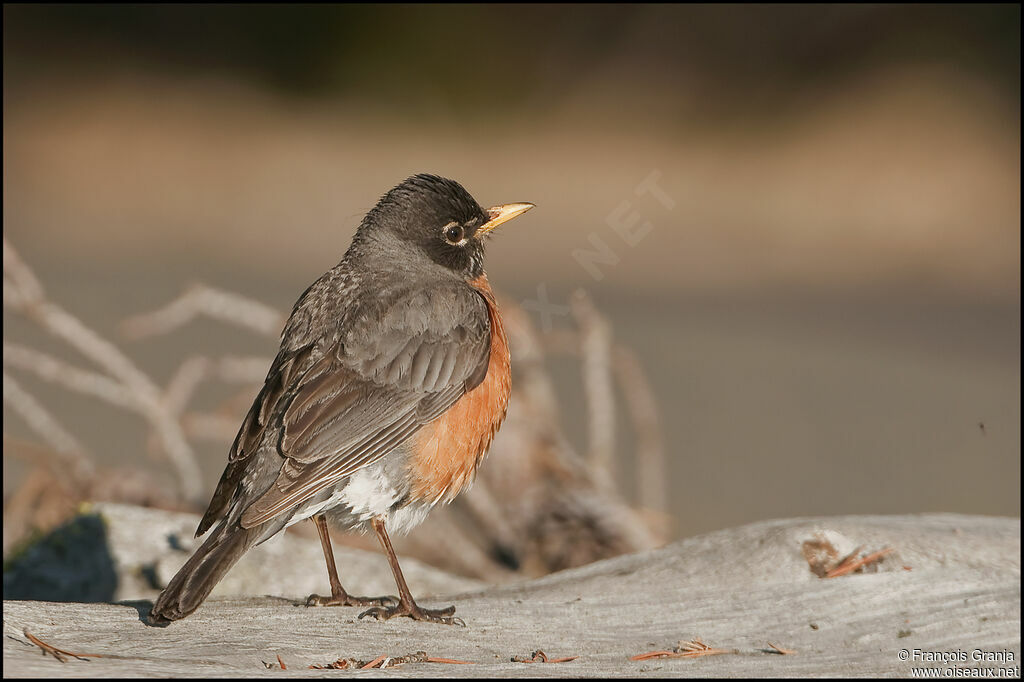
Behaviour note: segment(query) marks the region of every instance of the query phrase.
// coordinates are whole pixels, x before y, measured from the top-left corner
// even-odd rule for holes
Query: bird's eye
[[[456,223],[452,223],[445,226],[443,233],[445,239],[449,244],[458,245],[465,237],[465,231],[462,225]]]

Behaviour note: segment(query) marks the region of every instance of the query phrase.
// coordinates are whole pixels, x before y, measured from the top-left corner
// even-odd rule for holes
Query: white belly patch
[[[399,494],[388,482],[378,466],[370,466],[359,470],[352,474],[345,486],[337,490],[325,501],[306,507],[290,519],[287,525],[292,525],[321,513],[327,513],[336,507],[343,506],[349,508],[351,516],[362,522],[366,522],[374,517],[381,516],[385,519],[386,527],[390,533],[398,535],[403,534],[423,521],[433,504],[413,503],[392,511],[393,506],[399,499]]]
[[[365,520],[375,516],[386,514],[392,505],[398,501],[398,492],[387,483],[376,467],[366,467],[355,472],[350,478],[347,484],[340,492],[339,500],[351,507],[353,514]]]

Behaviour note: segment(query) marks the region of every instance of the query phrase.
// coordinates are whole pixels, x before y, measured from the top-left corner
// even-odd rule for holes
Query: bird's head
[[[409,178],[385,194],[367,215],[359,229],[366,237],[381,237],[419,251],[431,261],[471,280],[483,274],[484,241],[500,225],[534,207],[532,203],[515,203],[499,205],[485,209],[457,182],[434,175],[420,174]]]

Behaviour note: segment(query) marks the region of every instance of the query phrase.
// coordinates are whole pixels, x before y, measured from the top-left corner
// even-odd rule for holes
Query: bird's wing
[[[313,366],[295,378],[287,407],[281,417],[282,427],[278,450],[283,460],[277,480],[243,512],[241,521],[243,528],[262,524],[388,453],[454,404],[460,397],[482,381],[487,370],[490,345],[490,322],[484,298],[464,285],[454,290],[412,292],[362,316]]]
[[[308,344],[295,349],[282,349],[272,364],[264,384],[253,403],[242,424],[229,451],[228,462],[209,505],[196,531],[196,537],[202,536],[218,519],[223,517],[238,492],[238,485],[244,476],[253,456],[257,452],[264,433],[278,404],[287,397],[289,388],[300,383],[302,376],[309,368],[313,344]]]

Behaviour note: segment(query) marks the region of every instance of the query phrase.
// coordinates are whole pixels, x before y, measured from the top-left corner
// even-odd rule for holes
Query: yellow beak
[[[500,225],[520,215],[533,208],[535,205],[531,203],[510,203],[489,208],[485,211],[488,216],[489,220],[478,228],[476,234],[479,235],[489,233]]]

